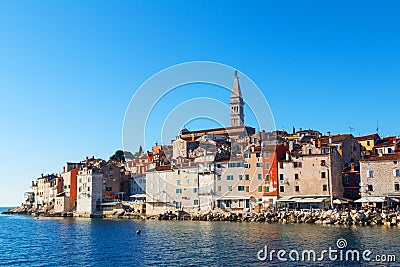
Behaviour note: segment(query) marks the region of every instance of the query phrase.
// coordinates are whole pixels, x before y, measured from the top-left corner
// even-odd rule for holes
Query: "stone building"
[[[146,213],[149,215],[154,215],[171,211],[182,210],[190,212],[199,211],[200,207],[199,196],[198,192],[199,188],[198,166],[181,166],[172,168],[169,166],[159,166],[151,170],[146,173]]]
[[[400,153],[394,153],[394,154],[379,156],[373,156],[360,160],[360,167],[361,189],[361,199],[356,200],[364,205],[376,206],[377,207],[382,207],[387,205],[392,206],[396,206],[400,200]]]
[[[279,197],[278,201],[279,205],[283,205],[291,207],[308,208],[311,206],[328,207],[332,198],[343,197],[343,188],[342,177],[343,163],[342,158],[334,146],[319,146],[314,142],[303,144],[301,148],[291,153],[287,153],[285,160],[280,160],[278,170],[279,180],[278,184],[279,190]]]
[[[85,166],[80,169],[77,176],[77,200],[76,213],[79,215],[89,216],[93,216],[101,214],[102,195],[103,175],[102,171],[99,167],[93,166]]]
[[[130,194],[130,181],[131,175],[125,171],[124,165],[119,166],[113,162],[108,162],[100,166],[101,171],[103,175],[102,184],[102,193],[103,195],[102,202],[112,202],[116,200],[124,200],[129,198]]]
[[[342,134],[332,135],[328,131],[328,136],[320,137],[319,142],[324,145],[334,146],[338,152],[341,156],[346,166],[350,166],[351,163],[355,163],[356,167],[361,157],[361,147],[360,143],[356,140],[352,134]]]

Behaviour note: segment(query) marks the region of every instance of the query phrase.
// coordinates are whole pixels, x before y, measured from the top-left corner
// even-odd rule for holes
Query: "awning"
[[[349,202],[353,202],[353,200],[344,198],[335,198],[337,199],[333,200],[333,204],[337,204],[339,205],[344,204],[348,204]]]
[[[136,195],[131,195],[130,198],[146,198],[146,194],[134,194]]]
[[[105,202],[100,205],[102,206],[114,206],[119,204],[123,204],[120,202]]]
[[[378,203],[385,202],[385,197],[365,197],[361,198],[353,202],[362,203]]]
[[[223,196],[225,197],[216,198],[216,200],[239,200],[250,199],[250,197],[248,196]]]
[[[284,197],[283,197],[277,200],[277,202],[293,202],[295,201],[291,199],[294,197],[290,196],[286,196]]]
[[[321,203],[328,199],[328,197],[322,197],[318,198],[305,198],[295,199],[295,202],[298,203]]]
[[[305,203],[321,203],[329,199],[329,197],[327,196],[303,196],[305,197],[299,196],[285,196],[287,197],[283,197],[277,200],[277,202],[286,202]]]

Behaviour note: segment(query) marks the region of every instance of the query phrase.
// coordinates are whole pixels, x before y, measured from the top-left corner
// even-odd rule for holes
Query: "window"
[[[299,186],[295,186],[295,191],[298,192],[299,192]]]
[[[265,152],[264,155],[265,158],[269,158],[269,152]]]
[[[179,179],[177,181],[177,185],[181,185],[181,183]]]
[[[244,186],[238,186],[238,191],[244,191]]]
[[[249,186],[246,186],[246,192],[249,192]]]
[[[246,174],[245,176],[245,180],[249,180],[249,174]]]
[[[258,167],[262,167],[263,165],[263,163],[259,162],[255,165]]]
[[[233,180],[233,175],[227,175],[227,180]]]
[[[262,192],[262,186],[258,186],[258,192]]]
[[[261,157],[261,153],[259,152],[257,152],[256,155],[257,158]]]
[[[268,174],[266,174],[265,181],[270,181],[270,175]]]
[[[322,166],[326,166],[326,161],[325,160],[321,160],[320,165]]]
[[[217,189],[218,192],[221,192],[221,186],[218,186]]]
[[[270,163],[266,163],[265,165],[265,169],[269,170],[270,168]]]
[[[367,146],[370,146],[370,141],[367,141]]]
[[[222,167],[221,164],[218,163],[216,166],[218,167],[216,168],[221,168]]]
[[[190,184],[190,181],[188,177],[186,180],[187,185],[188,184]]]
[[[373,171],[372,170],[368,170],[367,173],[367,177],[369,178],[373,178]]]
[[[283,169],[283,162],[279,162],[279,165],[280,169]]]
[[[196,177],[194,180],[194,184],[198,184],[198,179]]]
[[[109,172],[110,177],[111,176],[113,176],[113,171],[111,169]]]
[[[90,187],[89,188],[88,186],[87,191],[90,191]]]
[[[327,185],[325,183],[323,186],[323,191],[327,191]]]
[[[326,172],[321,172],[321,178],[326,178]]]
[[[194,200],[194,205],[197,206],[199,205],[199,200],[195,199],[197,200]]]
[[[282,174],[280,174],[279,177],[282,182],[284,179],[284,175]]]
[[[239,180],[242,180],[243,179],[243,175],[239,175]]]
[[[228,191],[232,191],[232,186],[228,186]]]
[[[279,191],[281,192],[285,192],[284,187],[285,186],[280,186]]]
[[[373,191],[373,185],[369,184],[368,187],[368,191]]]
[[[198,192],[198,188],[193,188],[193,193],[197,193]]]
[[[323,148],[322,151],[322,153],[327,154],[325,153],[329,153],[329,148]]]
[[[244,156],[244,158],[249,158],[249,154],[247,153],[245,153]]]
[[[400,191],[400,188],[399,183],[395,183],[394,186],[394,190],[396,191]]]
[[[394,176],[396,177],[400,177],[400,169],[396,169],[392,172],[394,172]]]
[[[251,165],[247,163],[245,163],[244,166],[244,168],[250,168]]]
[[[350,184],[351,180],[351,177],[349,176],[343,176],[343,183],[346,184]]]
[[[301,168],[302,167],[302,163],[300,162],[293,162],[293,167],[296,168]]]
[[[221,175],[217,175],[217,180],[221,180]]]
[[[269,192],[269,187],[267,185],[265,188],[265,192]]]
[[[308,154],[311,155],[312,153],[312,149],[308,149]]]
[[[106,187],[106,191],[112,191],[112,187]]]
[[[181,194],[182,193],[182,189],[178,188],[176,190],[176,194]]]
[[[299,179],[299,173],[298,175],[296,172],[295,177],[296,180]]]
[[[258,180],[262,180],[262,174],[258,174]]]

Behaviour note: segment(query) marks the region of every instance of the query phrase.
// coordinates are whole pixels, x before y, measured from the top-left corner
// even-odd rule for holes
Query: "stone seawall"
[[[204,213],[190,214],[179,214],[171,213],[161,214],[157,216],[157,219],[162,220],[184,220],[211,221],[256,222],[281,223],[297,223],[320,224],[351,225],[377,225],[400,226],[400,212],[391,211],[361,210],[354,209],[350,210],[336,210],[298,211],[273,211],[261,213],[250,213],[232,212],[216,211]]]
[[[345,225],[373,225],[400,226],[400,211],[388,210],[360,209],[346,209],[344,210],[320,210],[306,211],[302,210],[270,211],[261,213],[243,212],[229,212],[221,210],[217,210],[205,212],[199,212],[194,214],[190,214],[182,211],[170,212],[153,216],[147,216],[142,214],[120,210],[113,212],[109,212],[97,217],[117,219],[162,220],[181,220],[204,221],[220,221],[243,222],[290,223],[324,224]],[[58,217],[71,217],[73,216],[80,217],[72,213],[55,213],[54,210],[46,211],[39,211],[18,207],[3,212],[3,214],[23,214],[35,216]]]

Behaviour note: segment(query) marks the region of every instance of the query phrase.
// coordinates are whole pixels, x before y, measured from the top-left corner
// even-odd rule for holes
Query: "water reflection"
[[[298,225],[286,224],[210,222],[174,221],[142,221],[59,218],[39,219],[27,216],[10,216],[0,215],[0,265],[8,264],[37,266],[52,265],[109,266],[107,265],[128,266],[293,266],[301,266],[301,263],[260,262],[257,258],[257,252],[267,244],[270,249],[301,250],[312,249],[320,251],[330,246],[336,248],[336,241],[341,238],[346,238],[347,248],[362,250],[368,249],[376,253],[387,253],[396,254],[400,249],[399,229],[380,226],[371,227],[308,225],[304,224]],[[313,263],[313,266],[341,266],[344,264],[332,262]],[[346,265],[360,266],[360,263],[346,263]],[[368,266],[375,265],[380,267],[380,263],[369,263]],[[141,235],[136,234],[136,230],[141,230]]]

